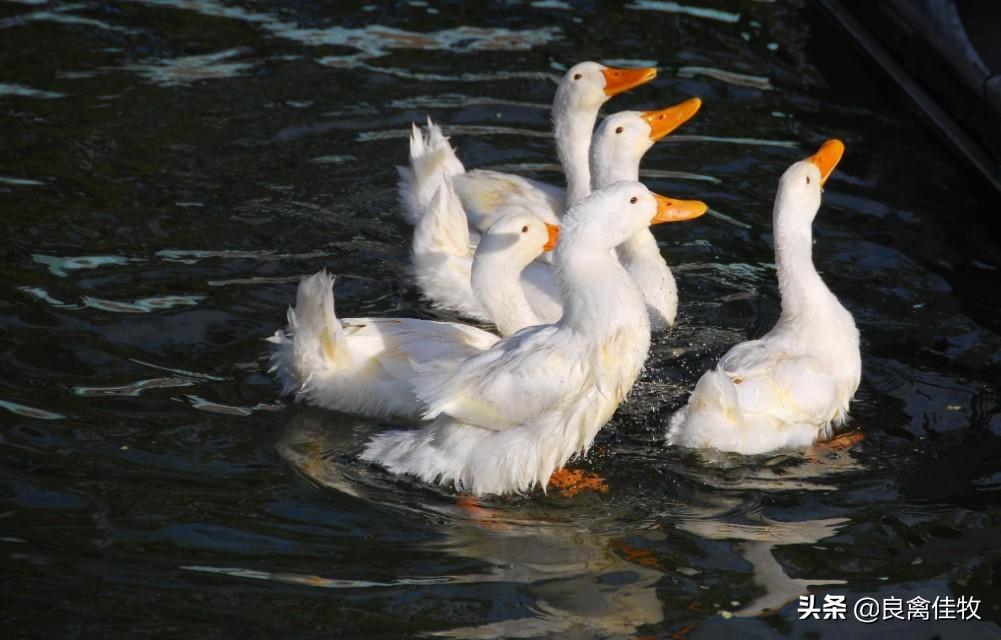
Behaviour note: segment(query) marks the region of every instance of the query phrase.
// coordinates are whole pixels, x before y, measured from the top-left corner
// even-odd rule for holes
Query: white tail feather
[[[465,172],[464,167],[438,125],[435,125],[429,117],[426,137],[416,125],[412,125],[409,143],[410,151],[409,167],[398,167],[399,176],[398,189],[405,219],[409,224],[415,224],[421,219],[438,187],[436,176],[440,173],[450,177]]]
[[[267,339],[273,344],[271,356],[272,370],[283,384],[283,394],[305,390],[315,372],[336,369],[346,358],[343,329],[335,313],[333,289],[334,278],[324,270],[301,281],[298,288],[296,306],[288,310],[288,327]]]
[[[424,295],[439,308],[454,310],[468,317],[486,321],[490,320],[473,294],[471,280],[471,268],[473,255],[465,212],[449,178],[440,173],[436,182],[438,186],[423,216],[419,219],[414,231],[413,248],[413,261],[416,280]]]

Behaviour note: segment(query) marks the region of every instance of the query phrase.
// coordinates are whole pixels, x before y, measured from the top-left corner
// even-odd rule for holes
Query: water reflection
[[[655,532],[667,526],[705,539],[732,542],[733,551],[750,565],[756,596],[733,612],[717,604],[718,614],[744,617],[772,614],[813,587],[845,584],[841,579],[791,577],[773,552],[787,545],[813,545],[836,534],[850,519],[841,516],[789,522],[765,517],[759,502],[747,502],[745,491],[830,491],[838,474],[860,469],[848,448],[818,447],[802,455],[778,456],[749,463],[744,456],[692,453],[702,461],[677,469],[706,487],[683,497],[663,492],[653,495],[623,487],[631,510],[641,504],[658,505],[646,519],[648,532],[637,537],[637,525],[625,511],[617,512],[616,502],[604,503],[603,515],[595,520],[594,499],[556,500],[560,510],[535,498],[483,502],[451,497],[446,489],[434,488],[415,503],[413,489],[401,489],[401,481],[374,469],[359,469],[354,457],[364,441],[382,426],[355,421],[354,426],[332,425],[322,411],[295,414],[279,438],[277,448],[282,457],[307,480],[321,488],[349,495],[382,508],[435,516],[441,538],[428,546],[444,553],[485,563],[489,572],[424,577],[428,584],[451,582],[466,584],[497,583],[524,585],[522,592],[532,603],[525,609],[508,610],[499,621],[435,632],[435,636],[480,638],[564,636],[620,637],[664,621],[664,605],[656,589],[667,574],[662,560],[647,547],[652,544],[663,553],[668,542]],[[353,585],[329,576],[273,576],[269,579],[340,588]],[[669,572],[697,581],[700,570],[674,566]]]
[[[553,520],[553,513],[529,503],[516,506],[506,501],[480,504],[467,498],[439,500],[413,504],[413,496],[385,490],[386,477],[376,481],[371,474],[359,472],[349,454],[374,430],[361,428],[333,435],[321,415],[294,417],[278,442],[278,452],[303,476],[320,487],[363,499],[388,509],[416,510],[437,516],[439,539],[428,546],[433,550],[485,563],[490,570],[481,573],[431,577],[407,583],[412,585],[448,582],[467,584],[497,583],[523,585],[520,590],[530,603],[507,612],[502,620],[430,633],[437,637],[471,638],[618,637],[663,620],[663,607],[654,588],[664,573],[648,564],[633,562],[621,551],[622,541],[608,521],[604,532],[586,510],[561,512],[561,520]],[[345,586],[334,580],[299,576],[297,581],[321,587]]]
[[[751,564],[754,584],[764,592],[731,614],[738,616],[752,616],[774,614],[787,604],[796,600],[801,595],[808,593],[810,587],[845,584],[846,580],[830,579],[806,579],[790,577],[774,555],[774,549],[786,545],[813,544],[836,534],[840,526],[848,522],[848,518],[834,518],[797,522],[786,522],[776,521],[760,516],[761,523],[755,524],[739,524],[706,520],[688,520],[679,525],[682,529],[710,539],[740,541],[736,545],[736,552]]]

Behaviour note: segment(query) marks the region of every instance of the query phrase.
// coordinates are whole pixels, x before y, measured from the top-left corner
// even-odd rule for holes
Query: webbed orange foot
[[[828,452],[846,450],[850,448],[854,445],[864,440],[864,434],[860,431],[855,431],[841,434],[827,441],[815,443],[807,449],[806,456],[811,462],[819,462],[822,455]]]
[[[560,492],[562,496],[573,497],[584,491],[592,490],[601,493],[608,493],[608,487],[603,478],[593,473],[574,469],[560,468],[551,475],[548,485]]]

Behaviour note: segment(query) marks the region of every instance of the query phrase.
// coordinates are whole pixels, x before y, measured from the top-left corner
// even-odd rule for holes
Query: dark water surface
[[[715,637],[1001,637],[1001,232],[989,223],[1001,205],[931,133],[895,92],[816,10],[799,2],[596,2],[572,12],[561,2],[367,4],[217,0],[111,1],[0,3],[0,218],[3,224],[0,405],[2,621],[6,637]],[[700,95],[703,112],[647,155],[644,174],[655,191],[709,202],[716,215],[656,232],[681,289],[680,325],[656,339],[644,378],[579,466],[603,474],[612,491],[570,498],[541,495],[489,501],[472,517],[449,491],[394,478],[354,460],[360,443],[383,426],[284,402],[266,371],[266,337],[282,324],[299,278],[324,267],[337,274],[339,314],[445,318],[422,301],[407,271],[409,234],[396,205],[394,165],[405,161],[407,125],[430,114],[445,125],[467,166],[496,167],[559,181],[548,132],[548,107],[562,66],[584,59],[661,68],[656,82],[610,102],[610,109],[653,108]],[[815,228],[817,264],[862,329],[864,372],[851,423],[865,438],[847,449],[798,451],[744,458],[665,449],[662,428],[702,371],[733,343],[766,331],[779,311],[770,236],[771,203],[780,172],[829,137],[843,138],[848,152],[828,186]],[[809,591],[858,597],[969,596],[982,600],[979,622],[798,622],[796,597]]]

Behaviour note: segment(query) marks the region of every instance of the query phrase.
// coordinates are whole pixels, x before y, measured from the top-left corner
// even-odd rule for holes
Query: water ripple
[[[554,84],[558,83],[560,76],[556,74],[547,73],[536,71],[507,71],[465,72],[449,74],[420,72],[404,68],[395,67],[377,66],[366,64],[360,64],[356,67],[372,72],[388,74],[412,80],[425,81],[464,82],[487,82],[518,79],[546,80]],[[339,63],[341,59],[332,57],[330,58],[320,58],[319,63],[331,66],[345,66]]]
[[[26,417],[44,420],[57,420],[65,418],[67,416],[53,412],[48,411],[38,408],[20,404],[9,401],[0,400],[0,407],[18,415]]]
[[[70,256],[54,256],[42,254],[33,254],[32,259],[37,263],[46,265],[51,273],[59,277],[67,277],[71,271],[94,269],[110,265],[123,265],[133,262],[139,262],[139,260],[122,256],[112,255]]]
[[[637,0],[625,6],[625,9],[646,10],[681,14],[728,23],[737,23],[742,15],[735,13],[701,7],[683,5],[676,2],[664,0]]]
[[[41,99],[48,99],[63,98],[65,94],[56,92],[40,90],[16,84],[4,83],[0,83],[0,96],[13,96],[34,98]]]
[[[165,388],[188,387],[196,384],[194,380],[171,377],[162,377],[136,381],[125,385],[100,387],[79,386],[73,387],[72,391],[76,395],[84,397],[97,397],[114,396],[137,397],[147,390]]]
[[[309,259],[326,256],[326,252],[317,251],[298,254],[277,253],[273,250],[198,250],[164,249],[156,252],[157,256],[167,261],[189,264],[194,264],[202,260],[218,258],[227,259],[254,259],[258,260],[281,259]]]
[[[512,100],[500,97],[484,96],[474,96],[452,93],[433,95],[421,95],[398,99],[388,102],[388,106],[397,109],[405,110],[414,109],[433,109],[456,108],[479,105],[505,105],[539,109],[548,111],[552,108],[551,104]]]
[[[0,184],[3,184],[13,186],[40,186],[46,184],[43,182],[38,180],[5,176],[0,175]]]
[[[191,378],[200,380],[215,381],[225,381],[227,378],[212,375],[185,369],[169,367],[152,363],[136,358],[129,358],[131,362],[157,370],[178,374],[186,378]]]
[[[411,578],[398,579],[391,582],[383,582],[364,580],[352,580],[325,578],[321,576],[286,572],[273,572],[235,567],[229,567],[194,565],[182,565],[180,569],[192,571],[219,574],[237,578],[274,581],[284,583],[331,589],[350,589],[379,588],[405,586],[419,586],[461,583],[470,581],[462,576],[451,577]]]
[[[323,47],[338,46],[356,49],[359,53],[324,57],[319,62],[330,66],[357,65],[365,60],[384,56],[390,51],[400,49],[446,50],[452,52],[491,51],[524,51],[552,42],[558,38],[560,29],[556,27],[545,27],[517,30],[500,27],[487,28],[463,25],[459,27],[423,33],[376,24],[358,28],[340,26],[318,27],[303,27],[283,21],[268,13],[256,13],[210,1],[138,0],[147,4],[194,10],[205,15],[235,19],[259,25],[271,34],[310,46]]]
[[[81,299],[83,306],[116,313],[150,313],[185,306],[194,306],[206,298],[201,295],[167,295],[136,299],[130,302],[109,300],[90,296],[86,296]]]
[[[773,140],[756,138],[742,137],[715,136],[691,134],[673,134],[670,141],[677,142],[714,142],[740,145],[761,146],[768,146],[795,149],[800,149],[802,145],[798,142],[794,141]]]
[[[448,127],[450,135],[490,136],[495,135],[511,135],[538,138],[552,138],[552,133],[519,128],[482,125],[453,125]],[[410,130],[406,129],[393,130],[359,132],[356,140],[361,142],[405,138],[410,137]]]
[[[95,19],[75,15],[69,12],[86,6],[81,4],[67,4],[63,6],[57,6],[51,11],[36,11],[0,20],[0,29],[18,26],[32,22],[40,22],[45,21],[73,25],[79,25],[128,34],[136,34],[135,30],[117,26]],[[37,4],[35,3],[23,3],[27,4]]]
[[[686,66],[678,69],[678,76],[684,78],[693,78],[699,75],[707,76],[729,84],[754,88],[761,90],[770,90],[774,89],[768,77],[743,74],[710,67],[694,66]]]
[[[238,416],[248,416],[258,411],[267,411],[272,412],[281,410],[283,405],[279,403],[258,403],[252,406],[240,406],[223,404],[208,400],[199,396],[190,394],[185,395],[192,407],[198,410],[213,413]]]
[[[156,59],[131,65],[125,68],[138,73],[151,82],[164,86],[177,86],[208,79],[232,78],[253,67],[253,63],[239,62],[225,62],[230,58],[245,53],[244,49],[237,48],[209,54],[168,59]]]

